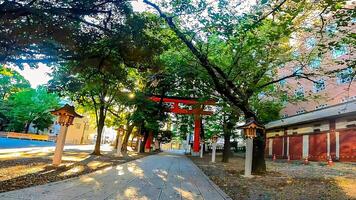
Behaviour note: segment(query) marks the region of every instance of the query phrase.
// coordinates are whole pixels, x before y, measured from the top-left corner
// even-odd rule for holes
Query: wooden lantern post
[[[239,128],[243,129],[243,132],[246,139],[246,144],[245,163],[245,171],[244,176],[247,177],[252,177],[251,173],[252,169],[253,148],[253,137],[254,139],[257,135],[257,131],[255,130],[259,129],[264,130],[264,127],[256,122],[255,120],[248,120],[244,125],[239,127]]]
[[[117,144],[117,149],[116,156],[120,157],[123,156],[122,153],[121,148],[122,150],[122,137],[124,133],[124,129],[125,130],[122,126],[116,131],[118,131]]]
[[[76,113],[73,106],[67,104],[61,108],[58,109],[50,112],[52,114],[58,117],[57,122],[61,127],[59,135],[57,137],[55,150],[52,164],[55,166],[59,166],[61,164],[63,151],[64,146],[67,132],[69,126],[73,124],[74,118],[77,117],[82,118],[82,116]]]
[[[217,142],[218,136],[217,135],[213,135],[212,138],[212,162],[215,163],[216,151]]]

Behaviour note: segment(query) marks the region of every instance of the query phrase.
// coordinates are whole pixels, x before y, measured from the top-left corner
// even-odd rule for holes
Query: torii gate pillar
[[[192,154],[193,156],[197,156],[199,155],[200,143],[200,135],[201,129],[200,116],[199,114],[195,114],[194,117],[194,137],[193,150]]]

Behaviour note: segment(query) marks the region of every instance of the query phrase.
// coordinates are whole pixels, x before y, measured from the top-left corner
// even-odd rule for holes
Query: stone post
[[[203,158],[204,142],[202,141],[201,140],[200,147],[200,158]]]
[[[212,144],[212,162],[215,163],[216,153],[216,148],[217,144],[218,143],[214,142]]]
[[[251,138],[247,138],[246,141],[246,145],[245,162],[245,168],[244,177],[252,177],[251,173],[252,169],[252,164],[253,148],[253,139]]]
[[[120,134],[118,134],[117,147],[117,149],[116,156],[121,157],[122,155],[122,150],[121,152],[122,146],[122,135]]]
[[[140,153],[141,143],[141,139],[142,138],[138,137],[138,141],[137,152]]]

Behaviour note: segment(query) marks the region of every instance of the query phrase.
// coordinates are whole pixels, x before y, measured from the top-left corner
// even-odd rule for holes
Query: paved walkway
[[[173,199],[192,199],[221,200],[230,198],[205,176],[202,171],[183,155],[168,153],[161,153],[156,155],[150,156],[110,168],[105,169],[91,174],[67,180],[5,193],[0,193],[0,199],[5,200],[17,199],[50,200],[89,199],[98,200],[103,199],[107,200],[116,199],[120,200],[147,199],[160,199],[164,200]]]

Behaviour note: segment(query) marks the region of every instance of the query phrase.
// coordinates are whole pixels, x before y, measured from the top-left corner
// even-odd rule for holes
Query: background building
[[[289,96],[299,99],[305,98],[304,101],[296,101],[290,100],[285,102],[285,106],[280,113],[281,119],[271,122],[266,125],[267,132],[266,149],[266,155],[271,156],[275,155],[278,158],[297,160],[308,158],[310,160],[326,160],[330,158],[335,160],[356,162],[356,103],[355,66],[348,66],[349,62],[342,62],[356,59],[354,53],[355,47],[341,44],[331,48],[330,51],[320,55],[313,53],[320,39],[314,35],[311,30],[311,33],[304,33],[300,35],[295,35],[294,40],[296,50],[293,54],[296,58],[300,58],[300,61],[291,62],[281,67],[278,71],[278,76],[283,77],[295,73],[302,75],[314,73],[317,74],[311,78],[313,81],[297,77],[293,79],[287,79],[279,82],[279,88],[287,92]],[[330,23],[325,29],[326,33],[325,37],[331,41],[340,38],[337,24]],[[355,19],[352,19],[346,32],[356,32]],[[332,74],[323,73],[329,71],[336,72]],[[308,55],[313,55],[308,59]]]

